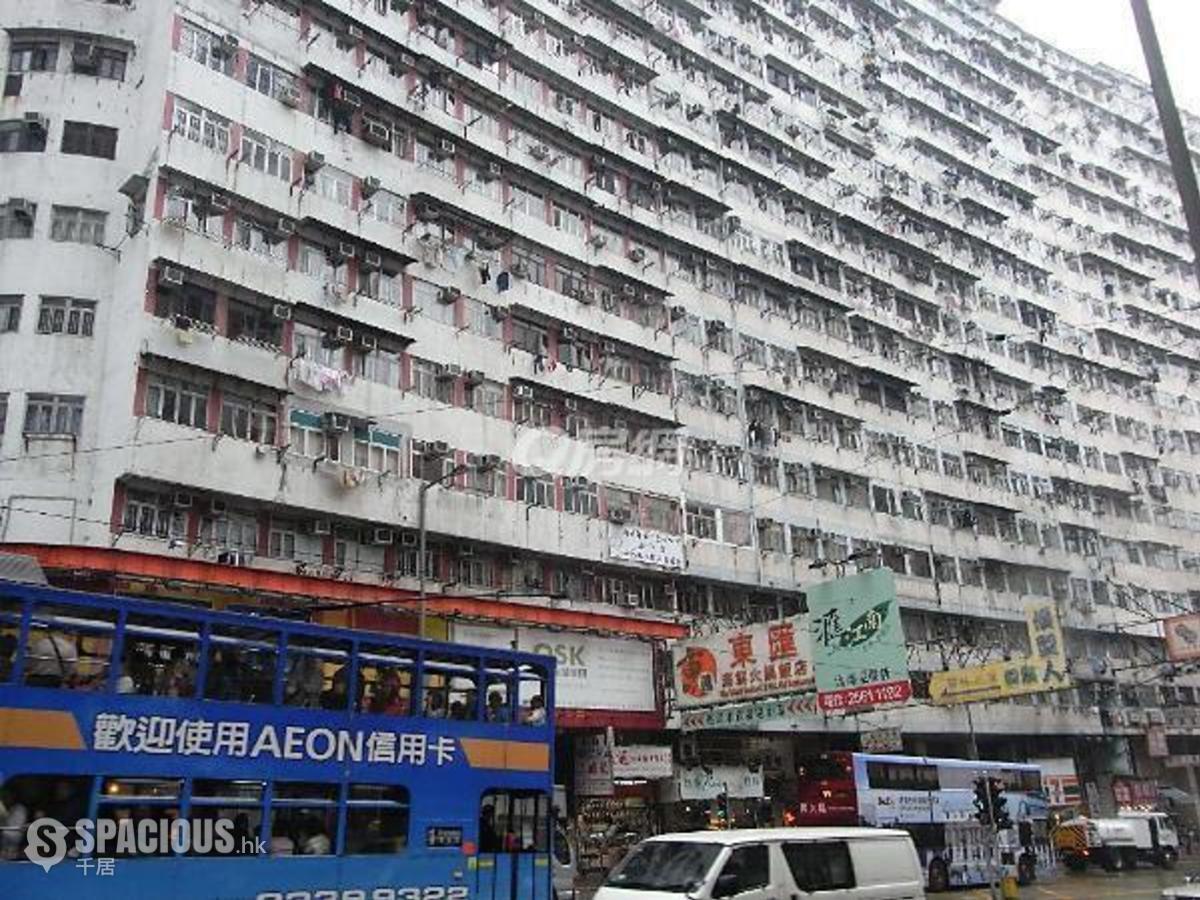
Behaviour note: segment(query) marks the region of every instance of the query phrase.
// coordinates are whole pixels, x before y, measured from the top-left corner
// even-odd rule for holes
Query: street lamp
[[[425,481],[420,485],[418,495],[418,558],[417,562],[419,587],[418,620],[418,637],[423,639],[426,635],[427,604],[426,589],[426,553],[427,535],[426,514],[427,494],[432,487],[443,484],[469,471],[480,473],[487,473],[495,470],[499,464],[498,457],[486,456],[483,463],[474,466],[458,464],[438,478],[430,481]]]

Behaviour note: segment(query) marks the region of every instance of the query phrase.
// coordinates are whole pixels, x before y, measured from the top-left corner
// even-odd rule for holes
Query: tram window
[[[21,603],[13,598],[0,596],[0,683],[8,682],[11,678],[15,663],[19,640],[19,635],[21,612]]]
[[[132,613],[128,617],[125,627],[122,657],[122,671],[117,682],[117,692],[176,697],[191,697],[195,696],[199,645],[198,625],[189,621],[167,617]]]
[[[518,672],[519,680],[518,700],[520,705],[519,722],[526,725],[545,725],[547,720],[546,694],[547,676],[545,669],[539,666],[523,665]]]
[[[26,842],[26,827],[39,817],[48,816],[70,826],[87,815],[88,801],[92,785],[92,777],[56,775],[15,775],[0,783],[0,806],[6,812],[0,822],[0,861],[25,861],[23,854]]]
[[[479,848],[481,853],[516,852],[547,852],[549,843],[548,838],[551,819],[549,795],[534,791],[511,791],[495,790],[484,794],[481,802]]]
[[[287,782],[275,782],[271,805],[271,826],[270,855],[309,855],[320,856],[332,854],[336,848],[338,784]]]
[[[289,636],[286,654],[283,699],[286,705],[315,709],[323,707],[327,694],[336,708],[344,708],[344,688],[334,691],[335,680],[344,685],[349,673],[350,643],[344,640],[316,638],[302,635]]]
[[[424,664],[425,690],[425,715],[432,718],[448,718],[462,720],[477,720],[480,716],[480,702],[478,690],[478,660],[470,657],[446,656],[427,656]]]
[[[204,695],[207,699],[262,703],[272,703],[277,659],[278,634],[266,629],[219,626],[210,634],[208,652],[208,669]]]
[[[197,779],[192,784],[190,817],[192,821],[225,819],[234,822],[234,855],[253,854],[261,829],[263,814],[262,806],[264,783],[260,781]]]
[[[393,785],[350,785],[347,803],[345,854],[392,854],[402,850],[408,845],[409,813],[409,795],[407,789]]]
[[[38,604],[33,611],[25,651],[25,683],[30,686],[53,687],[67,687],[79,690],[104,690],[107,685],[116,616],[114,611],[71,606]]]
[[[132,821],[135,829],[140,828],[143,821],[155,822],[154,833],[164,826],[160,823],[173,821],[179,818],[180,812],[179,800],[182,784],[180,779],[141,777],[114,777],[106,779],[98,802],[98,817]],[[169,855],[169,848],[157,847],[158,853],[143,854],[136,846],[128,852],[124,850],[111,854],[116,857],[143,855]]]
[[[497,723],[506,723],[513,720],[512,699],[514,695],[514,689],[516,671],[511,664],[498,660],[488,660],[485,665],[485,707],[484,714],[487,721]]]
[[[410,715],[412,711],[413,679],[412,660],[396,648],[384,646],[359,646],[359,673],[358,710],[383,715]]]

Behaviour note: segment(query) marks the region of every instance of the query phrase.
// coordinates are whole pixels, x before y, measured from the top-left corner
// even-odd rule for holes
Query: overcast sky
[[[1105,63],[1134,75],[1149,83],[1141,48],[1128,0],[1001,0],[999,12],[1029,33],[1085,61]],[[1177,104],[1200,116],[1200,0],[1150,0],[1150,7]]]

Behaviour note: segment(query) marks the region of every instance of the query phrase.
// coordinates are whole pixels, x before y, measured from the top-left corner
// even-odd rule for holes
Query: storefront
[[[671,779],[660,784],[660,800],[665,829],[669,831],[685,831],[707,829],[765,827],[774,824],[770,797],[766,794],[764,774],[761,767],[753,769],[746,766],[722,765],[709,766],[698,765],[690,767],[677,766]]]

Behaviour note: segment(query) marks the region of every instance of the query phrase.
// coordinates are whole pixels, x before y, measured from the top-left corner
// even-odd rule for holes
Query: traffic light
[[[980,777],[974,781],[974,802],[977,820],[982,824],[1001,830],[1007,830],[1013,826],[1007,807],[1007,801],[1003,794],[1003,782],[997,778],[986,778]]]
[[[1007,809],[1007,801],[1003,794],[1003,782],[997,778],[993,778],[988,780],[991,794],[992,814],[994,825],[997,830],[1006,830],[1013,827],[1013,823]]]

